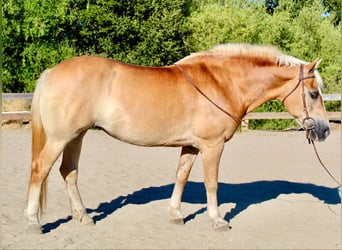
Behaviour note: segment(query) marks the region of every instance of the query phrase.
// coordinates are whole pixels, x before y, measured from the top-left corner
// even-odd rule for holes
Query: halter
[[[310,138],[310,134],[311,132],[314,128],[314,119],[310,117],[307,109],[306,96],[304,86],[304,82],[305,80],[315,78],[315,76],[313,75],[308,76],[304,77],[304,65],[302,64],[301,63],[300,68],[299,77],[298,82],[294,88],[283,98],[282,102],[284,103],[287,98],[301,85],[302,92],[302,96],[303,108],[306,116],[303,121],[303,125],[305,130],[306,130],[306,137],[308,140],[310,144],[312,141]],[[311,70],[314,71],[315,69]]]
[[[334,177],[322,161],[319,155],[316,147],[314,142],[310,137],[311,131],[315,130],[314,129],[314,119],[310,117],[307,108],[306,98],[304,86],[304,81],[307,79],[316,78],[313,75],[304,77],[303,75],[304,73],[304,65],[302,64],[301,63],[300,68],[299,77],[298,82],[294,88],[283,98],[282,102],[284,103],[287,98],[301,85],[302,91],[302,98],[304,110],[306,116],[303,121],[303,126],[306,131],[306,137],[309,143],[313,145],[314,151],[319,162],[324,169],[328,174],[339,186],[340,189],[341,187],[341,183],[334,178]],[[313,71],[312,72],[316,69],[315,68],[311,70]]]

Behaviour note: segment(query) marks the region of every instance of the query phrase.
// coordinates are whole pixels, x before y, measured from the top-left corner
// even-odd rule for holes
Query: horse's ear
[[[317,59],[313,61],[310,65],[311,66],[309,72],[311,73],[315,71],[318,67],[322,60],[323,59],[318,58]]]

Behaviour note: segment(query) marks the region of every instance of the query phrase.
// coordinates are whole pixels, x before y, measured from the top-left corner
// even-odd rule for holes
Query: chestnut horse
[[[323,141],[329,134],[329,124],[320,90],[322,80],[317,70],[319,60],[309,63],[285,54],[272,46],[262,46],[242,44],[226,44],[217,46],[206,52],[196,53],[184,58],[173,65],[164,67],[146,67],[127,64],[112,60],[93,56],[82,56],[66,60],[54,67],[43,72],[37,83],[32,103],[32,162],[28,193],[28,200],[25,214],[28,220],[28,231],[41,232],[41,228],[39,216],[44,206],[46,194],[46,180],[53,165],[59,156],[63,153],[60,172],[65,182],[71,205],[73,218],[83,224],[93,224],[93,220],[87,214],[79,193],[77,184],[78,166],[82,140],[87,130],[93,126],[101,128],[111,136],[122,141],[141,146],[169,146],[182,148],[174,188],[169,205],[170,223],[183,224],[183,216],[181,212],[181,197],[197,154],[200,152],[203,158],[204,177],[207,199],[207,211],[215,230],[228,230],[228,223],[219,214],[217,201],[218,173],[219,164],[224,145],[233,135],[245,115],[267,101],[275,99],[282,101],[289,112],[310,132],[308,136],[313,140]]]

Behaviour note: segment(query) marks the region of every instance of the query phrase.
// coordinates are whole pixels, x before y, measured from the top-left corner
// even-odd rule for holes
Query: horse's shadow
[[[331,205],[338,204],[342,201],[339,195],[338,188],[333,188],[306,183],[301,183],[278,180],[273,181],[259,181],[247,183],[235,184],[219,183],[218,196],[218,200],[219,204],[232,203],[236,204],[235,208],[225,215],[225,219],[229,221],[246,209],[251,205],[267,201],[273,199],[282,194],[300,194],[305,193],[310,194],[325,203]],[[90,214],[97,213],[92,217],[95,223],[104,219],[113,213],[118,209],[122,208],[129,204],[142,205],[154,201],[166,199],[170,198],[174,184],[170,184],[161,186],[144,188],[126,196],[120,196],[108,202],[101,202],[98,207],[94,209],[88,208],[86,212]],[[194,204],[206,204],[206,198],[204,184],[201,182],[188,182],[185,188],[182,201]],[[43,225],[43,233],[47,233],[72,219],[70,215],[69,217],[62,219]],[[194,213],[189,215],[185,219],[185,223],[200,214],[206,211],[205,206]]]

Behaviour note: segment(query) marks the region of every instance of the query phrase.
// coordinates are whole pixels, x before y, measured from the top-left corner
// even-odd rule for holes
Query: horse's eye
[[[311,98],[313,99],[317,99],[319,96],[319,91],[312,91],[314,92],[309,92]]]

